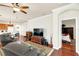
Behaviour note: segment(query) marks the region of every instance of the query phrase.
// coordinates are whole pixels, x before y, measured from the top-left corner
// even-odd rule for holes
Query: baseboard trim
[[[77,51],[76,52],[79,56],[79,51]]]
[[[52,49],[47,56],[50,56],[54,50],[55,49]]]
[[[53,49],[54,49],[58,50],[63,47],[60,46],[58,47],[54,47],[53,45]]]

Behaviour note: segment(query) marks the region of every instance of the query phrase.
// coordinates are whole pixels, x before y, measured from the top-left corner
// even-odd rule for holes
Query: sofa
[[[4,46],[9,43],[15,41],[13,40],[17,40],[12,38],[11,37],[10,33],[4,33],[6,34],[1,34],[0,37],[0,41],[2,44],[2,46]]]

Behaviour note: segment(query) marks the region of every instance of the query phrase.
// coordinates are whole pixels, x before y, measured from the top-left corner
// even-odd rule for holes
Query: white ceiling
[[[13,14],[13,9],[8,7],[0,6],[0,16],[1,14],[0,18],[0,22],[10,22],[8,21],[12,20],[12,22],[16,23],[14,22],[18,23],[22,23],[31,19],[45,15],[52,13],[52,10],[56,8],[58,8],[62,6],[67,5],[67,3],[25,3],[23,4],[29,6],[29,8],[27,12],[27,14],[24,14],[20,12],[14,13]],[[10,2],[9,4],[7,3],[4,4],[4,3],[2,4],[6,5],[11,6]]]

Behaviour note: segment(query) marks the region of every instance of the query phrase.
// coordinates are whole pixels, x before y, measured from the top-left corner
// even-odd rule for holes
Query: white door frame
[[[52,40],[53,44],[53,48],[56,49],[57,49],[61,48],[62,44],[62,37],[61,33],[62,29],[61,31],[62,25],[62,21],[61,20],[63,19],[60,19],[64,17],[61,17],[63,13],[65,16],[66,16],[65,19],[76,19],[76,52],[79,53],[79,45],[78,47],[79,41],[79,36],[78,38],[79,34],[79,5],[77,4],[71,4],[57,9],[52,10],[53,17],[52,15],[53,18],[52,21],[53,19],[52,24],[52,28],[53,32],[52,30],[53,35],[53,39]],[[65,13],[68,12],[70,13],[64,14]],[[71,13],[71,11],[72,11],[72,12]],[[74,12],[73,13],[73,11],[74,11]],[[60,17],[60,15],[61,15],[61,16]]]
[[[79,46],[77,46],[78,34],[77,35],[78,29],[78,25],[77,27],[78,23],[77,25],[78,21],[78,16],[74,16],[76,17],[72,17],[65,19],[65,20],[70,19],[75,19],[76,29],[76,37],[75,48],[75,52],[77,52],[78,54],[77,47]],[[61,26],[59,26],[59,29],[61,29],[61,31],[58,32],[60,33],[61,32],[60,38],[62,38],[62,27],[62,23],[63,19],[60,18],[60,16],[58,16],[59,21],[60,19],[60,24]],[[61,47],[62,45],[62,39],[61,40]],[[65,13],[68,11],[69,11],[71,10],[67,10]],[[73,10],[76,11],[77,11],[77,10]],[[62,12],[61,16],[62,14],[63,14]],[[78,12],[79,12],[79,11],[78,11]]]
[[[73,18],[73,19],[67,19],[67,20],[75,20],[75,26],[76,26],[76,18]],[[76,52],[76,37],[75,37],[75,52]],[[66,21],[66,20],[63,20],[61,22],[63,24],[62,22],[64,21]],[[77,30],[76,27],[75,27],[75,30]],[[62,35],[62,31],[61,31],[61,35]],[[76,32],[75,33],[76,33]],[[75,35],[76,36],[76,35]]]

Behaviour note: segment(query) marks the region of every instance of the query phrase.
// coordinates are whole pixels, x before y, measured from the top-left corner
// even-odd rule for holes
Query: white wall
[[[27,22],[21,24],[21,29],[20,34],[24,36],[26,36],[26,31],[28,30],[27,26]]]
[[[21,29],[21,26],[18,24],[16,24],[15,26],[14,24],[13,31],[14,34],[18,32],[20,33]]]
[[[64,27],[73,27],[73,36],[75,40],[76,38],[76,20],[74,19],[70,19],[66,20],[63,20],[62,23],[63,24],[67,25]]]
[[[10,26],[10,28],[9,26],[7,32],[12,33],[13,33],[13,27]]]
[[[23,35],[25,35],[26,31],[32,31],[33,33],[33,29],[36,28],[43,28],[44,30],[44,36],[48,41],[50,44],[50,40],[52,33],[52,27],[51,29],[52,25],[52,14],[48,15],[47,15],[33,19],[29,20],[29,21],[22,24],[22,29],[23,29],[21,33]]]

